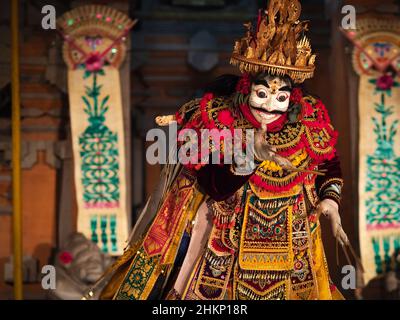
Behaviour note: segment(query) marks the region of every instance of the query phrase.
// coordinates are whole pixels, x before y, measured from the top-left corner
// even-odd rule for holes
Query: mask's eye
[[[267,98],[267,94],[266,91],[262,90],[259,90],[256,92],[258,97],[262,99],[263,99]]]
[[[277,96],[277,100],[280,102],[285,102],[289,97],[286,93],[282,93]]]

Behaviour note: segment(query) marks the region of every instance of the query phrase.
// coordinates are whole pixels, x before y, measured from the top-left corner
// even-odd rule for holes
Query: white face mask
[[[265,125],[272,123],[280,118],[288,110],[289,106],[291,90],[291,85],[289,80],[283,78],[271,76],[267,76],[255,80],[253,84],[249,102],[251,111],[256,120],[262,124]]]

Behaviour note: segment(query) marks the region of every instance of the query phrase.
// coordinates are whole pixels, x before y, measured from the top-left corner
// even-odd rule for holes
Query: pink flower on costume
[[[236,87],[236,91],[241,93],[245,95],[248,95],[250,92],[251,86],[250,75],[246,73],[247,74],[243,74],[242,78],[239,81]]]
[[[228,110],[222,110],[218,115],[218,119],[222,124],[227,126],[229,127],[233,124],[234,120],[234,119],[230,111]]]
[[[300,103],[301,99],[303,98],[303,94],[301,89],[299,88],[294,88],[291,93],[290,97],[290,101],[297,104]]]

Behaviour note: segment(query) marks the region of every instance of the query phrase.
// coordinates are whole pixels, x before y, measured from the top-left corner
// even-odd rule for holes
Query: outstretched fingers
[[[341,246],[347,245],[349,244],[349,240],[347,235],[344,230],[340,222],[337,222],[335,226],[335,228],[334,233],[335,237]]]

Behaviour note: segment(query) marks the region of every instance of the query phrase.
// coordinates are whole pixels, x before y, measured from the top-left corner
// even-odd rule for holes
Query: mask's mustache
[[[252,105],[252,108],[260,111],[267,114],[280,115],[282,115],[286,113],[286,112],[278,110],[268,111],[262,108],[258,107],[253,107]]]

